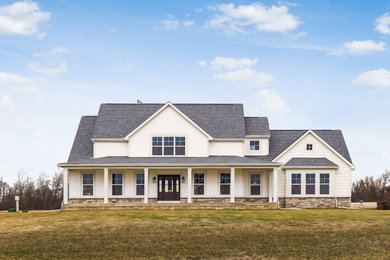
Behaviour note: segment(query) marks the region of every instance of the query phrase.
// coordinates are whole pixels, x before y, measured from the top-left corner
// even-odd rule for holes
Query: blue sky
[[[11,182],[15,180],[18,171],[22,170],[35,177],[44,172],[49,175],[57,171],[56,162],[66,162],[81,115],[96,115],[101,102],[135,102],[139,98],[144,102],[193,102],[244,103],[246,115],[268,116],[272,129],[342,129],[355,165],[354,179],[369,175],[379,175],[384,169],[390,169],[389,104],[390,92],[390,1],[384,1],[169,1],[0,1],[0,176]]]

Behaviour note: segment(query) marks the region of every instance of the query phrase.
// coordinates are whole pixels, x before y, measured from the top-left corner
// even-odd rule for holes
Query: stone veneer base
[[[280,207],[283,208],[336,208],[336,200],[337,202],[337,206],[340,207],[349,208],[351,205],[351,198],[349,197],[324,197],[320,198],[316,197],[282,197],[284,198],[279,198]]]

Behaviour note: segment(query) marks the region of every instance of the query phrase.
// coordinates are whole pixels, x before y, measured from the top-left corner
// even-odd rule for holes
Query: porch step
[[[277,203],[162,203],[164,204],[156,203],[151,203],[145,204],[141,203],[125,204],[100,204],[74,203],[64,205],[64,210],[129,210],[193,210],[204,209],[213,210],[236,209],[277,209]]]

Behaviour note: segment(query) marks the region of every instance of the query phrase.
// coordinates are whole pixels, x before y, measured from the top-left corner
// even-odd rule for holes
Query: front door
[[[159,175],[158,178],[158,200],[161,201],[180,201],[180,175]]]

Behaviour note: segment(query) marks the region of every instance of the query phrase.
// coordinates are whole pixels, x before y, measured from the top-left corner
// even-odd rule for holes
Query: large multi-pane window
[[[230,193],[230,173],[221,173],[220,176],[220,194],[223,195],[229,195]]]
[[[250,181],[251,195],[260,195],[261,190],[260,185],[260,174],[251,174],[250,177]]]
[[[158,137],[152,137],[152,155],[163,155],[168,156],[179,155],[185,155],[186,147],[186,138],[182,136],[173,137],[173,136],[160,137],[156,136]]]
[[[202,173],[194,173],[194,195],[204,195],[204,174]]]
[[[112,195],[122,195],[123,179],[123,175],[120,173],[115,173],[113,174],[112,175]]]
[[[291,175],[291,194],[301,194],[301,175],[300,173],[296,173]]]
[[[310,173],[306,174],[306,194],[315,194],[315,174],[313,173]]]
[[[136,175],[136,195],[144,195],[144,173],[139,173],[137,174]]]
[[[260,146],[259,145],[259,141],[257,140],[254,140],[250,141],[250,150],[259,150]]]
[[[328,173],[321,173],[320,176],[320,194],[329,194],[330,188],[329,190],[330,180],[330,174]]]
[[[83,196],[93,196],[93,184],[94,180],[93,175],[92,173],[83,173],[82,178],[83,176]]]

